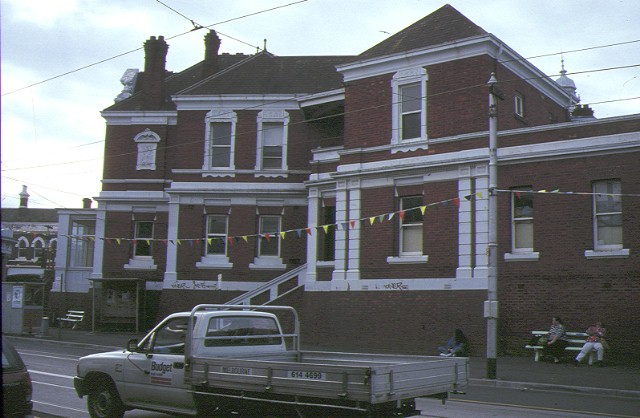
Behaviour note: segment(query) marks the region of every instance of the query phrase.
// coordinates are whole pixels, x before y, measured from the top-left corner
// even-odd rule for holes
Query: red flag
[[[453,201],[457,208],[458,207],[459,209],[460,205],[460,199],[457,197],[453,199]]]

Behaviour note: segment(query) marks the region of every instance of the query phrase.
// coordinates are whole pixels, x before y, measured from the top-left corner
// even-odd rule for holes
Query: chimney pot
[[[22,188],[22,192],[19,194],[20,198],[20,203],[19,207],[22,208],[27,208],[28,206],[28,200],[30,196],[27,191],[27,186],[23,184]]]
[[[215,74],[218,70],[218,62],[219,50],[221,41],[217,34],[214,30],[210,30],[204,37],[205,49],[205,56],[202,69],[202,74],[203,78]]]
[[[84,209],[88,209],[91,208],[92,203],[92,199],[90,198],[83,198],[83,207]]]

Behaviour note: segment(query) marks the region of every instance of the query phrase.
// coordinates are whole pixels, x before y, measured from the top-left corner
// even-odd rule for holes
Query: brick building
[[[640,288],[640,114],[598,120],[575,96],[575,87],[564,71],[555,82],[507,45],[447,5],[357,56],[276,56],[265,50],[250,56],[217,53],[221,42],[213,30],[206,35],[204,60],[176,74],[164,69],[168,47],[162,36],[145,41],[145,71],[127,70],[125,90],[116,103],[101,113],[107,122],[103,187],[96,210],[92,272],[70,284],[87,311],[95,312],[94,324],[134,322],[145,328],[162,315],[201,303],[243,302],[289,304],[298,307],[305,330],[303,342],[317,347],[429,354],[458,327],[470,337],[473,355],[484,355],[487,324],[482,312],[488,289],[488,81],[494,73],[502,100],[498,104],[498,241],[499,345],[501,352],[518,352],[527,341],[529,330],[547,327],[552,314],[562,316],[570,330],[581,330],[599,318],[609,326],[614,354],[638,340]]]

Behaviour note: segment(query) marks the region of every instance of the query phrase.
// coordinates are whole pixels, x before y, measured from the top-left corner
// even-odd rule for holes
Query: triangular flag
[[[347,230],[349,225],[349,223],[347,222],[343,222],[342,225],[343,230]]]
[[[395,213],[396,212],[391,212],[393,213],[389,213],[388,216],[388,220],[390,220],[394,217]]]
[[[351,219],[350,224],[352,229],[354,229],[356,224],[356,221],[352,220]]]
[[[182,243],[180,239],[177,240],[178,245],[182,245]]]
[[[472,199],[473,195],[471,194],[464,196],[465,199],[469,201]]]
[[[208,238],[207,241],[209,246],[213,245],[212,244],[212,238]]]
[[[476,195],[477,198],[481,198],[483,197],[482,192],[477,192]]]
[[[135,239],[134,240],[133,238],[132,243],[134,246],[137,244],[137,240]]]
[[[267,241],[270,241],[270,237],[271,237],[269,233],[265,233],[264,236]]]
[[[233,237],[227,237],[227,241],[228,241],[230,246],[232,246],[234,244],[234,240]]]
[[[305,227],[305,230],[310,237],[312,234],[311,228],[307,227],[306,229]]]
[[[404,219],[405,215],[405,211],[400,211],[401,212],[398,212],[399,217],[402,221]]]
[[[385,215],[383,214],[381,215],[379,215],[378,218],[380,223],[382,223],[384,219]]]
[[[420,209],[422,215],[424,215],[426,208],[426,204],[425,206],[421,206]]]
[[[375,217],[370,217],[369,220],[371,225],[373,225],[375,221]]]
[[[455,205],[455,206],[459,208],[460,206],[460,199],[457,197],[453,199],[453,201]]]
[[[539,193],[547,193],[547,190],[546,189],[542,189],[537,192]]]
[[[246,236],[242,236],[242,239],[246,242],[248,243],[248,237]]]
[[[555,189],[550,192],[552,193],[559,193],[560,190],[559,189]]]
[[[163,239],[162,241],[164,244],[166,248],[168,245],[168,241],[165,239]]]
[[[147,245],[149,245],[150,247],[151,243],[151,240],[147,239],[146,241]]]
[[[515,191],[515,194],[517,198],[520,198],[521,196],[521,192],[519,191]]]
[[[297,229],[296,232],[298,238],[300,238],[302,233],[302,229]]]
[[[285,233],[285,231],[281,231],[280,234],[281,239],[284,240],[285,238],[286,231]]]
[[[323,225],[322,227],[326,235],[327,234],[328,234],[329,225]]]
[[[117,238],[116,241],[119,246],[121,243],[121,239],[119,238]]]

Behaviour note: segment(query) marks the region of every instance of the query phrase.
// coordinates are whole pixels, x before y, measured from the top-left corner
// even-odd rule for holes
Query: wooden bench
[[[567,338],[569,343],[564,350],[571,352],[580,352],[586,341],[588,334],[581,332],[566,332]],[[527,344],[525,348],[534,350],[534,361],[538,362],[542,355],[544,346]],[[532,336],[539,338],[540,337],[548,335],[548,331],[531,331]],[[592,350],[588,355],[588,364],[592,365],[595,359],[595,350]]]
[[[59,318],[63,326],[66,324],[70,326],[73,330],[79,327],[84,319],[85,312],[78,310],[69,310],[64,317]]]

